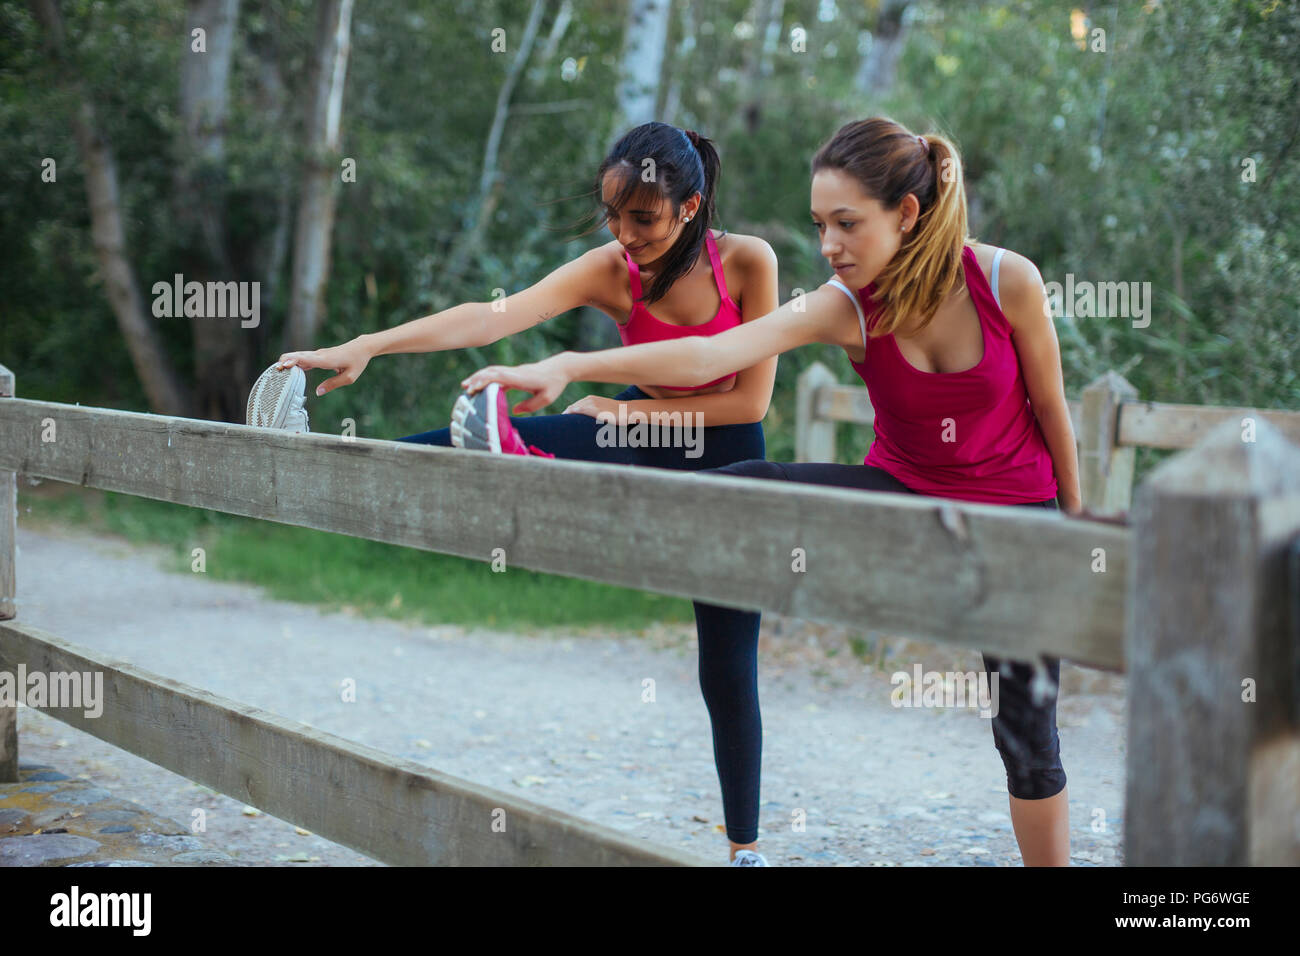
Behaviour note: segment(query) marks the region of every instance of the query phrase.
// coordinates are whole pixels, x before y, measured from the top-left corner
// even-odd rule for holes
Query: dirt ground
[[[19,528],[18,619],[83,646],[120,657],[160,674],[480,783],[512,792],[608,826],[725,863],[727,850],[707,712],[697,686],[694,625],[652,626],[639,633],[597,631],[510,633],[474,628],[417,626],[269,600],[257,588],[160,570],[157,550],[69,530]],[[760,685],[764,732],[760,849],[772,865],[1021,865],[1010,823],[1005,775],[987,720],[968,709],[892,707],[889,674],[919,661],[925,670],[979,670],[974,652],[899,640],[880,640],[880,668],[849,653],[847,630],[767,617],[760,645]],[[32,710],[20,710],[20,759],[49,765],[183,823],[205,810],[204,845],[250,865],[344,866],[382,864],[218,794]],[[1065,663],[1058,721],[1070,803],[1072,864],[1121,865],[1125,733],[1124,678]],[[357,700],[345,704],[338,688],[346,677],[356,680]],[[642,701],[644,679],[655,680],[655,701]]]

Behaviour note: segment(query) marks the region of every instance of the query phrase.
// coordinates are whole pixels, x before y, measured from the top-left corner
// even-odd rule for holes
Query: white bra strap
[[[839,289],[850,298],[858,314],[864,347],[867,348],[867,338],[864,313],[858,296],[852,291],[847,288],[838,277],[833,277],[828,280],[828,283]]]
[[[1001,307],[998,292],[999,285],[998,281],[1000,260],[1006,250],[999,247],[992,261],[991,272],[992,279],[991,284],[991,290],[996,303]]]

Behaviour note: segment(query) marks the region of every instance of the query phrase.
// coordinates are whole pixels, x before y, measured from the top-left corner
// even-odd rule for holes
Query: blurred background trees
[[[38,0],[0,4],[0,243],[0,360],[17,372],[21,396],[242,421],[242,399],[258,371],[289,345],[324,347],[454,305],[520,289],[609,236],[591,229],[593,172],[626,126],[654,117],[714,138],[724,162],[717,204],[722,228],[766,237],[780,256],[782,298],[828,277],[808,214],[808,161],[841,123],[877,113],[954,136],[966,158],[974,237],[1030,256],[1047,281],[1151,282],[1154,302],[1149,328],[1133,328],[1130,318],[1057,317],[1069,393],[1113,367],[1154,400],[1300,408],[1297,350],[1300,277],[1300,5],[1290,0],[1194,0],[1075,4],[1029,0],[654,0],[327,0]],[[307,403],[319,431],[353,416],[363,437],[392,437],[444,425],[460,378],[478,366],[619,343],[610,319],[580,309],[486,349],[377,359],[358,385]],[[150,288],[179,272],[187,279],[261,282],[261,324],[246,330],[235,320],[154,318]],[[792,459],[793,379],[818,357],[855,382],[846,360],[831,348],[806,348],[783,358],[767,427],[770,457]],[[560,401],[619,388],[577,384]],[[855,433],[844,459],[860,461],[867,436]],[[194,27],[205,28],[205,53],[193,53]]]

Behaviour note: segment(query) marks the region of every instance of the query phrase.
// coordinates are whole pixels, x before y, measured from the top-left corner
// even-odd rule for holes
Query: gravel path
[[[257,588],[159,570],[160,551],[62,529],[19,527],[18,616],[24,622],[170,677],[412,760],[724,863],[727,852],[707,714],[698,688],[693,625],[653,626],[640,633],[538,631],[530,634],[401,624],[265,599]],[[766,618],[759,653],[764,746],[760,847],[772,865],[1019,865],[1002,768],[988,723],[969,710],[893,708],[889,675],[894,669],[978,670],[978,654],[906,641],[888,641],[885,670],[878,670],[848,654],[844,630]],[[183,822],[206,810],[206,845],[252,865],[378,865],[374,861],[242,805],[32,710],[20,711],[21,760],[50,765]],[[1123,678],[1065,664],[1057,716],[1070,794],[1073,864],[1121,864],[1125,732]],[[339,688],[345,677],[357,681],[357,702],[343,703]],[[656,701],[642,703],[642,681],[654,679]],[[802,832],[791,825],[798,810],[807,814]]]

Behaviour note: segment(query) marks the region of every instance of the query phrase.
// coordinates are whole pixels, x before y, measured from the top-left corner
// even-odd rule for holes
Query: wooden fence
[[[1277,427],[1290,442],[1300,445],[1300,412],[1220,406],[1205,406],[1139,401],[1135,387],[1113,371],[1099,377],[1082,390],[1081,399],[1067,402],[1078,443],[1081,495],[1084,508],[1097,515],[1127,511],[1132,501],[1135,448],[1140,447],[1163,449],[1190,449],[1219,422],[1261,416]],[[866,387],[839,384],[828,366],[815,361],[799,377],[797,387],[796,452],[797,461],[836,461],[836,422],[873,425],[875,416]]]
[[[370,749],[109,659],[14,620],[15,472],[486,561],[502,547],[510,565],[814,620],[849,624],[1026,659],[1047,653],[1130,676],[1125,860],[1129,865],[1297,863],[1300,759],[1296,697],[1300,685],[1287,602],[1290,547],[1300,540],[1300,451],[1257,412],[1246,442],[1239,422],[1224,423],[1142,483],[1129,527],[1077,520],[1053,512],[561,460],[487,456],[397,442],[303,434],[14,398],[12,375],[0,370],[0,497],[0,617],[0,669],[103,671],[108,698],[101,718],[49,708],[52,715],[144,758],[384,862],[404,864],[698,864],[699,860]],[[0,708],[0,780],[16,780],[15,712]],[[472,495],[502,504],[473,512],[459,506]],[[1243,704],[1242,681],[1251,681],[1254,703]],[[502,812],[506,833],[492,830]]]

